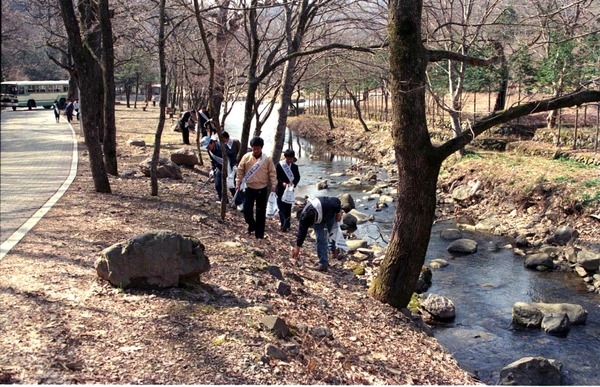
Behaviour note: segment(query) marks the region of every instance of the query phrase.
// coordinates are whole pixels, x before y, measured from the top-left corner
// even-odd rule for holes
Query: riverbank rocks
[[[573,228],[574,227],[568,226],[560,226],[551,236],[547,238],[546,243],[549,244],[553,244],[561,246],[564,246],[568,244],[572,244],[576,240],[579,235],[578,231]]]
[[[477,250],[477,242],[474,240],[465,238],[461,238],[451,242],[447,249],[450,252],[454,253],[469,254],[474,254]]]
[[[375,220],[375,217],[372,215],[368,215],[359,211],[353,208],[350,212],[344,215],[344,218],[349,215],[351,215],[355,217],[358,225],[359,224],[366,223],[366,222]]]
[[[194,150],[190,148],[180,148],[173,152],[170,156],[172,162],[180,166],[185,166],[193,168],[197,163],[198,165],[199,160],[198,156]]]
[[[556,335],[567,335],[571,324],[576,325],[585,324],[588,312],[581,306],[576,304],[560,303],[551,304],[549,303],[532,303],[518,302],[513,305],[512,312],[512,320],[514,324],[530,328],[542,328],[545,332]]]
[[[524,357],[508,365],[501,370],[499,384],[502,385],[562,385],[562,367],[561,363],[553,359],[548,359],[541,357]]]
[[[534,269],[540,271],[549,270],[553,270],[555,266],[553,259],[551,255],[547,253],[537,253],[535,254],[526,255],[524,262],[524,266],[529,269]]]
[[[555,314],[551,314],[545,315],[543,319],[542,318],[541,329],[547,333],[556,336],[567,336],[571,326],[570,321],[568,315],[564,313]]]
[[[188,279],[194,279],[211,268],[208,258],[204,254],[204,246],[197,238],[182,235],[172,231],[164,230],[154,230],[137,236],[104,249],[95,264],[98,276],[108,281],[115,286],[126,288],[132,287],[139,288],[164,288],[178,286],[181,281]]]
[[[427,298],[423,301],[421,303],[420,307],[422,311],[432,317],[434,320],[444,322],[452,321],[455,317],[455,306],[453,302],[449,299],[439,295],[435,294],[429,294]]]
[[[340,201],[342,210],[347,213],[356,208],[355,202],[353,197],[349,194],[348,193],[344,193],[339,196]]]
[[[181,172],[180,167],[176,164],[170,161],[165,158],[159,158],[157,168],[157,178],[169,178],[177,180],[181,180],[183,178]],[[149,157],[139,164],[140,169],[143,174],[147,177],[151,177],[151,163],[152,159],[153,158]]]
[[[454,228],[448,228],[450,229],[445,229],[440,232],[440,237],[445,240],[454,240],[461,239],[463,235],[462,236],[462,232],[458,229]]]

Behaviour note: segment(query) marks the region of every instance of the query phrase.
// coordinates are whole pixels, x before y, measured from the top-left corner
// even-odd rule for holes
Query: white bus
[[[69,80],[50,80],[46,81],[13,81],[1,82],[0,87],[0,107],[11,107],[14,111],[19,107],[26,107],[31,110],[32,108],[42,106],[47,109],[51,108],[55,100],[59,102],[59,108],[63,108],[67,99],[69,84]]]

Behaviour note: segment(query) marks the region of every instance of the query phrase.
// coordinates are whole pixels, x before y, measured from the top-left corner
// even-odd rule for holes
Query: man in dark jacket
[[[284,152],[284,160],[280,161],[276,166],[277,184],[277,189],[276,193],[278,198],[277,202],[279,210],[280,226],[280,230],[284,232],[288,231],[290,226],[292,203],[283,202],[282,197],[285,191],[288,186],[296,187],[300,180],[300,175],[298,167],[295,163],[295,152],[289,149]]]
[[[315,264],[313,268],[318,271],[327,271],[328,267],[328,255],[329,249],[335,252],[335,241],[329,242],[329,236],[337,222],[341,222],[342,216],[341,201],[335,197],[318,197],[314,199],[309,199],[307,204],[299,215],[299,227],[296,239],[296,246],[292,254],[292,259],[299,259],[300,251],[308,232],[308,229],[312,226],[316,235],[316,245],[319,262]]]
[[[215,188],[217,192],[219,201],[222,201],[222,181],[221,183],[223,165],[222,148],[219,142],[213,139],[210,139],[206,148],[211,162],[212,170],[215,180]],[[237,164],[236,153],[228,147],[226,147],[226,154],[228,158],[228,165],[229,169],[233,169]],[[235,188],[230,188],[231,195],[235,195]],[[225,198],[226,202],[227,198]]]
[[[188,121],[195,122],[197,118],[196,115],[196,111],[197,110],[193,109],[192,110],[184,112],[181,117],[179,123],[182,135],[182,139],[184,144],[190,145],[189,136],[189,125]]]

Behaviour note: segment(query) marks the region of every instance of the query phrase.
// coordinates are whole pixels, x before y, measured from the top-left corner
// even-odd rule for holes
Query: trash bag
[[[266,216],[271,217],[273,217],[277,215],[279,210],[277,204],[277,197],[275,192],[271,192],[268,200],[267,207]]]
[[[235,182],[235,177],[237,169],[238,168],[231,168],[230,164],[229,166],[228,164],[228,172],[226,182],[227,182],[227,186],[230,190],[231,189],[236,187]]]
[[[345,251],[349,251],[349,247],[343,235],[340,224],[339,222],[336,222],[331,233],[329,237],[330,241],[334,241],[335,243],[336,248]]]
[[[293,204],[295,203],[294,186],[292,185],[288,185],[284,191],[281,199],[283,203]]]

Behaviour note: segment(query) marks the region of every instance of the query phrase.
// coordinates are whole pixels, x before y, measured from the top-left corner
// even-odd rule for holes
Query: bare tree
[[[475,122],[471,129],[439,146],[432,145],[427,126],[425,98],[427,80],[426,69],[430,60],[443,58],[457,60],[467,59],[453,52],[431,51],[424,46],[421,33],[422,13],[422,2],[413,0],[389,0],[389,39],[392,103],[392,131],[393,145],[398,167],[398,200],[393,228],[387,250],[378,275],[368,292],[375,298],[396,307],[406,307],[413,293],[425,258],[435,212],[437,179],[442,162],[487,129],[517,117],[558,108],[600,101],[600,90],[584,90],[553,99],[536,101],[495,113]]]
[[[90,51],[88,41],[84,39],[79,27],[80,23],[77,18],[71,0],[59,0],[59,5],[69,41],[74,65],[74,71],[80,84],[86,85],[80,91],[82,125],[86,144],[89,153],[91,170],[95,188],[97,192],[111,193],[111,189],[103,159],[102,150],[99,139],[100,127],[103,121],[101,112],[102,106],[97,104],[97,100],[103,100],[103,91],[96,72],[90,70],[98,66],[94,53]]]

